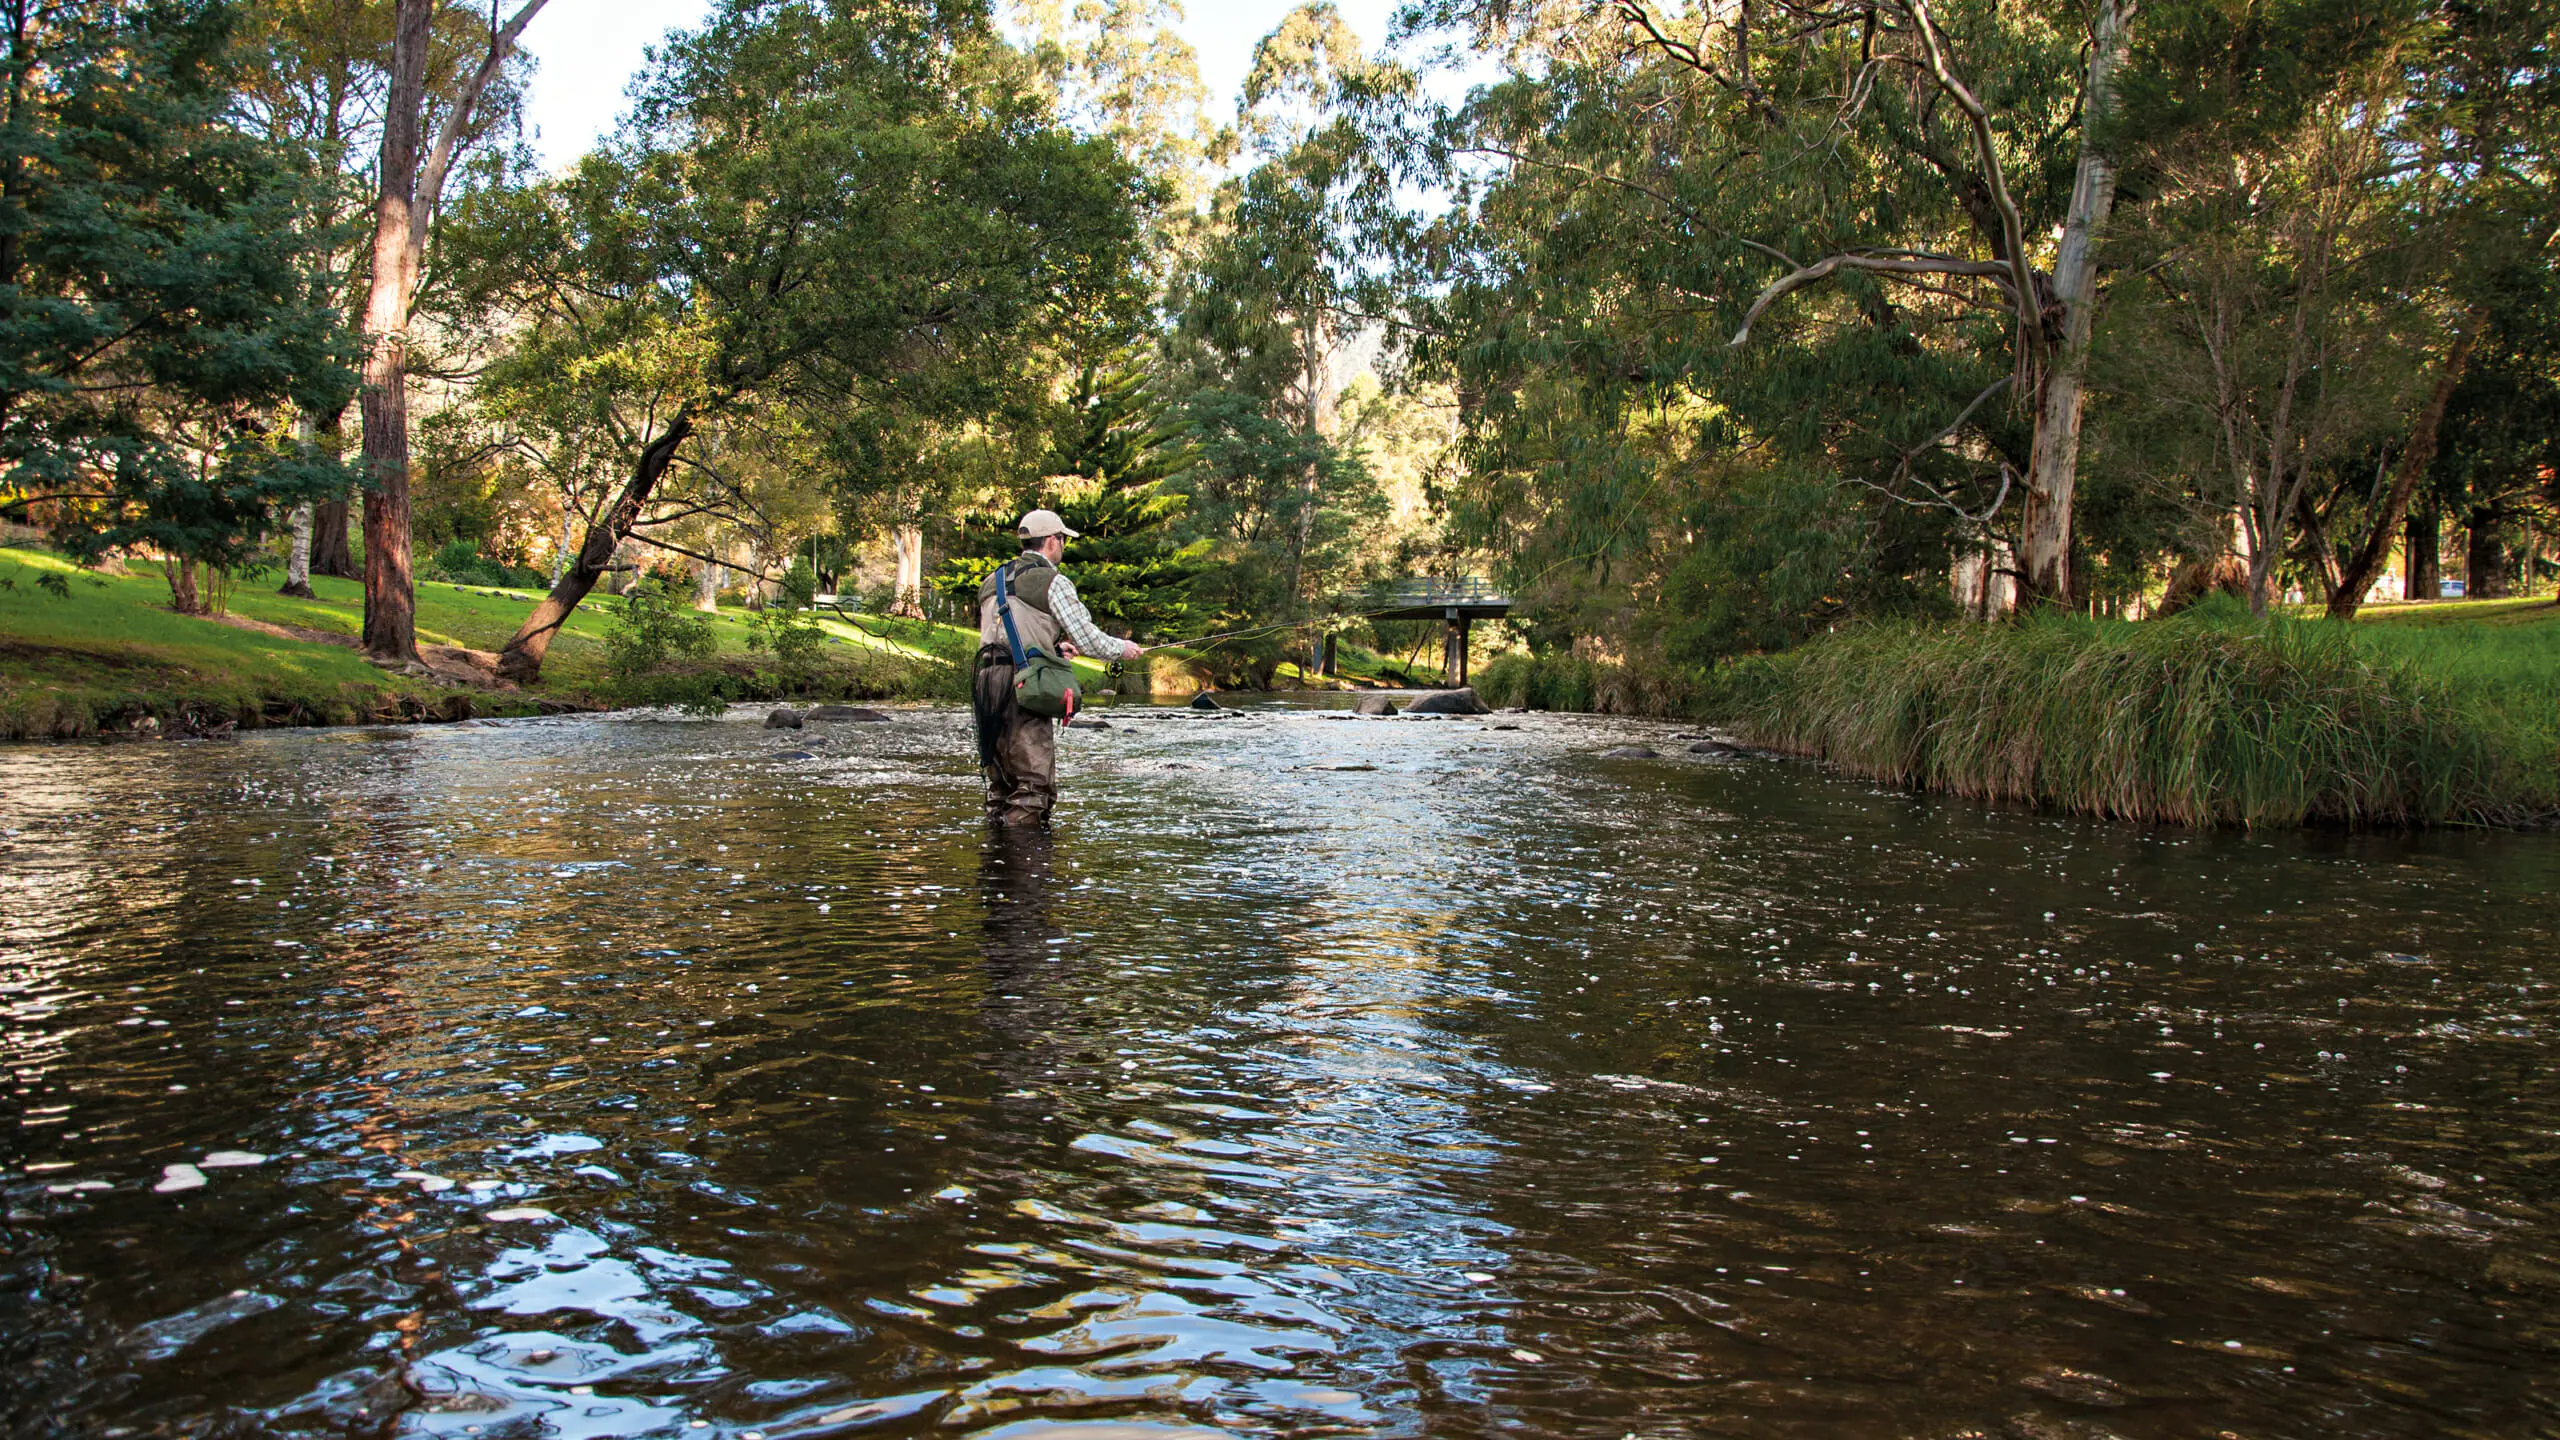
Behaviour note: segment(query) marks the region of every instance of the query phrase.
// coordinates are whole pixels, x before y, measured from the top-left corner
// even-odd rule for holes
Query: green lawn
[[[438,687],[387,674],[348,649],[284,641],[169,612],[167,584],[155,568],[139,566],[122,578],[91,575],[55,555],[0,549],[0,738],[91,734],[120,727],[143,715],[208,723],[343,723],[424,711],[443,699]],[[69,598],[58,598],[37,584],[46,575],[67,580]]]
[[[170,612],[167,584],[156,564],[135,562],[126,576],[98,576],[43,550],[0,548],[0,739],[82,736],[130,728],[144,716],[203,725],[320,724],[534,711],[545,705],[600,706],[613,699],[605,645],[617,599],[598,593],[574,611],[548,653],[541,686],[520,695],[458,690],[375,668],[350,648],[265,635]],[[830,614],[818,622],[830,641],[817,694],[855,698],[959,698],[961,671],[977,642],[966,627],[872,616],[851,620]],[[422,582],[417,588],[419,642],[491,651],[501,648],[541,596],[538,591]],[[271,575],[240,586],[227,597],[227,612],[247,619],[352,637],[361,632],[362,593],[357,582],[315,577],[312,600],[280,596]],[[779,695],[756,669],[750,612],[732,608],[711,615],[718,665],[741,696]],[[1104,666],[1077,662],[1089,687],[1104,684]],[[60,599],[37,584],[43,576],[61,577],[70,594]]]

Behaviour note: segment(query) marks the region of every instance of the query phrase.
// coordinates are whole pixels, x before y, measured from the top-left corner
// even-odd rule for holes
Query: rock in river
[[[1205,692],[1195,696],[1188,708],[1205,711],[1217,711],[1229,708],[1220,704],[1211,694]]]
[[[800,712],[787,708],[773,710],[764,721],[764,728],[797,730],[804,727],[804,717]]]
[[[1727,755],[1740,753],[1739,747],[1723,741],[1711,739],[1704,739],[1687,746],[1688,753],[1710,755]]]
[[[870,708],[833,704],[816,706],[805,714],[808,720],[827,722],[879,723],[887,722],[892,718],[888,713]]]
[[[1641,745],[1630,745],[1612,748],[1601,753],[1603,758],[1616,758],[1639,759],[1659,758],[1659,752]]]
[[[1418,698],[1406,707],[1406,713],[1422,715],[1481,715],[1491,713],[1471,686],[1431,693]]]
[[[1397,708],[1389,698],[1383,695],[1363,695],[1356,704],[1356,713],[1361,715],[1378,716],[1392,716],[1398,713]]]

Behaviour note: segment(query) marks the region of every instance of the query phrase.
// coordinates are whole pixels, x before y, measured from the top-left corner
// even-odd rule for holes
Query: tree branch
[[[1843,269],[1898,275],[1941,274],[2008,278],[2011,267],[1997,262],[1969,261],[1937,256],[1871,256],[1839,254],[1802,267],[1766,287],[1754,301],[1728,346],[1739,347],[1748,340],[1752,327],[1769,307],[1789,294],[1812,285]]]
[[[513,17],[492,34],[487,56],[456,98],[453,110],[435,141],[417,185],[417,203],[411,211],[412,245],[422,247],[430,218],[440,202],[441,191],[477,103],[488,84],[497,76],[520,35],[548,0],[527,0]]]

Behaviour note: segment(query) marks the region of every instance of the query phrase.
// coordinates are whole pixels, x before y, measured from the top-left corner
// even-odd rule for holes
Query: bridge
[[[1373,587],[1360,596],[1360,609],[1373,620],[1442,620],[1447,627],[1444,640],[1444,678],[1451,687],[1468,684],[1470,632],[1474,620],[1507,618],[1514,603],[1483,577],[1417,577]]]

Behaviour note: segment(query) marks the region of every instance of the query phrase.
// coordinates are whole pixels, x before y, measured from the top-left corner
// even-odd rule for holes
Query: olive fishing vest
[[[1049,588],[1061,572],[1043,556],[1027,553],[993,571],[977,592],[982,646],[1007,647],[1005,626],[996,601],[996,584],[1010,580],[1013,620],[1025,651],[1037,649],[1058,657],[1061,626],[1049,609]]]

